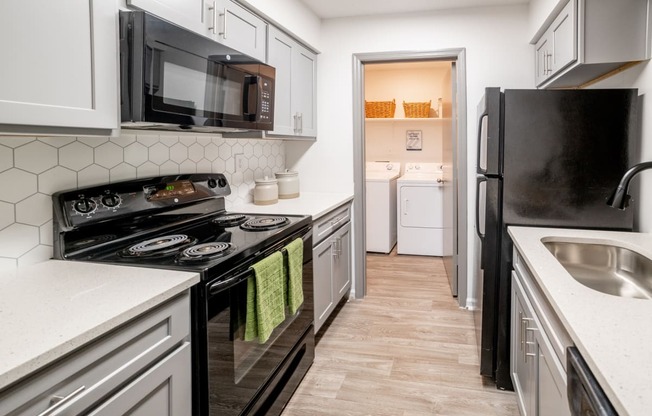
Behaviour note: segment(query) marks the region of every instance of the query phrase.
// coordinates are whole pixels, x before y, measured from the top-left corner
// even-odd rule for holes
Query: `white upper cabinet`
[[[538,88],[560,88],[581,86],[605,75],[629,63],[650,59],[650,45],[648,39],[648,0],[593,1],[589,0],[572,0],[559,3],[564,7],[555,9],[535,37],[535,83]]]
[[[315,138],[317,134],[316,115],[316,76],[317,56],[309,50],[277,28],[269,26],[268,64],[276,68],[275,95],[275,118],[274,130],[267,134],[305,138]]]
[[[128,5],[144,10],[187,29],[211,38],[242,53],[264,62],[266,57],[267,23],[257,16],[233,1],[229,0],[128,0]]]
[[[246,54],[257,59],[262,62],[265,62],[266,54],[267,30],[267,24],[260,18],[234,2],[230,0],[216,0],[208,8],[211,15],[207,17],[212,33],[217,41],[238,51]]]
[[[127,5],[140,9],[145,10],[163,19],[167,20],[180,26],[206,36],[210,35],[206,23],[204,4],[206,0],[127,0]]]
[[[0,49],[2,53],[2,63],[0,67],[0,132],[50,134],[63,134],[71,132],[90,134],[105,134],[111,130],[119,128],[118,73],[118,11],[116,1],[94,0],[71,0],[63,3],[47,0],[0,2]]]

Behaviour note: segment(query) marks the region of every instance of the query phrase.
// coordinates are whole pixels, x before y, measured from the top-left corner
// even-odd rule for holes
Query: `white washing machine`
[[[370,252],[390,253],[397,241],[397,209],[396,205],[397,185],[397,179],[400,174],[400,162],[366,162],[366,250]]]
[[[397,181],[398,224],[397,253],[402,254],[443,256],[444,217],[443,212],[443,185],[441,163],[408,163],[405,167],[405,173]]]

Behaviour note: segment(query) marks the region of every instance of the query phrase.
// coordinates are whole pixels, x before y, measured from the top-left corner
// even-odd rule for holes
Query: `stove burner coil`
[[[157,254],[167,254],[172,253],[183,247],[194,244],[197,240],[195,239],[183,234],[175,234],[173,235],[167,235],[143,241],[124,250],[121,254],[128,257],[149,256]]]
[[[245,222],[249,218],[243,214],[232,214],[230,215],[226,215],[218,217],[213,219],[213,223],[221,227],[231,227],[239,225]]]
[[[250,219],[240,226],[242,229],[252,231],[265,231],[274,229],[279,228],[289,223],[289,219],[286,217],[263,217],[261,218]]]
[[[217,257],[223,256],[232,252],[236,249],[233,244],[224,242],[210,242],[195,245],[185,249],[181,254],[179,258],[180,261],[193,261],[211,259]]]

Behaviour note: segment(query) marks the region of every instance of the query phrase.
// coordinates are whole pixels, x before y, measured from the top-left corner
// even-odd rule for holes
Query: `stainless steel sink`
[[[613,245],[575,242],[543,241],[545,246],[564,267],[575,280],[588,287],[607,294],[623,297],[646,299],[652,299],[652,260],[634,251]]]

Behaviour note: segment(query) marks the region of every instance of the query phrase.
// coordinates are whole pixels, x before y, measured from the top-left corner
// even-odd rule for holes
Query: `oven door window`
[[[268,341],[261,345],[257,339],[253,341],[244,341],[247,297],[247,278],[236,285],[215,295],[209,299],[208,310],[207,335],[209,395],[210,414],[229,415],[238,415],[272,376],[275,370],[282,362],[310,324],[311,318],[302,306],[294,316],[286,312],[286,319],[273,332]]]
[[[145,80],[146,111],[156,114],[166,113],[166,121],[190,125],[213,125],[213,120],[225,120],[240,121],[245,120],[250,93],[252,80],[257,78],[220,63],[156,42],[148,45],[146,60],[147,64]]]

